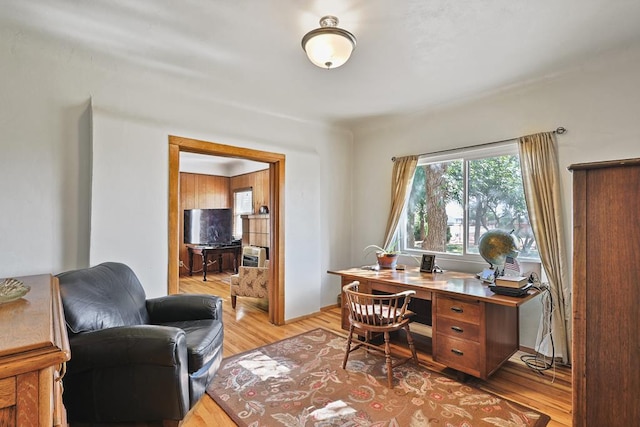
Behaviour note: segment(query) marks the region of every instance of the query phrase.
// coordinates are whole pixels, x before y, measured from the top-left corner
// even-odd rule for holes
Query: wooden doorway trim
[[[179,197],[179,162],[180,152],[187,152],[224,157],[239,158],[261,162],[269,163],[270,213],[270,267],[269,322],[278,325],[284,325],[284,200],[285,156],[280,154],[226,145],[170,135],[169,140],[169,165],[168,248],[168,294],[174,294],[179,292],[179,250],[180,246],[179,235],[180,214]]]

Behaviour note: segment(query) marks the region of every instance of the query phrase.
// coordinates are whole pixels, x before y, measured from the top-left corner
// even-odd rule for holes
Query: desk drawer
[[[480,302],[478,301],[457,299],[438,295],[436,299],[436,315],[439,317],[446,317],[469,323],[480,324],[481,311]]]
[[[468,340],[459,339],[446,335],[437,333],[437,347],[434,348],[434,358],[437,362],[442,363],[448,366],[473,375],[478,375],[480,370],[480,347],[479,343]]]
[[[464,322],[457,319],[453,319],[445,317],[438,317],[437,322],[437,332],[451,337],[470,340],[475,342],[479,342],[480,333],[478,324]]]

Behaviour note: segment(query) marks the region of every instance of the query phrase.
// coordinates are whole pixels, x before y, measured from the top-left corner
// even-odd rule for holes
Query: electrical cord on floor
[[[551,359],[536,350],[535,354],[522,355],[520,358],[526,366],[542,375],[544,371],[554,368],[554,373],[552,383],[555,379],[555,350],[553,338],[552,327],[553,300],[550,288],[547,284],[541,284],[536,273],[531,273],[530,277],[533,279],[533,287],[542,293],[541,303],[543,306],[543,335],[538,346],[539,347],[548,335],[551,348]]]
[[[217,263],[217,260],[212,260],[207,262],[207,268],[211,266],[212,265]],[[192,271],[192,273],[199,273],[203,272],[203,268],[199,268]],[[186,269],[184,270],[188,270],[187,264],[183,263],[180,266],[180,267]]]

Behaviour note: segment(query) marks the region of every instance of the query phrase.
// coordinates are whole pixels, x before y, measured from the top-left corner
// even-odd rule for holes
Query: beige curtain
[[[550,329],[553,333],[553,342],[556,357],[561,356],[564,364],[571,362],[571,291],[568,275],[565,244],[563,233],[562,207],[560,199],[560,178],[556,145],[553,133],[547,132],[519,138],[519,153],[527,208],[544,270],[548,278],[553,304]],[[546,319],[542,320],[540,329],[543,329]],[[547,333],[539,330],[539,338]],[[550,356],[548,351],[544,353]]]
[[[392,244],[402,211],[404,207],[408,191],[412,181],[419,156],[413,155],[394,159],[392,178],[391,207],[386,228],[384,244],[384,249]]]

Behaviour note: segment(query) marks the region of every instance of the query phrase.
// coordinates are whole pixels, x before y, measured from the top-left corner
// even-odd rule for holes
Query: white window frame
[[[241,188],[233,190],[233,218],[234,222],[233,227],[233,233],[234,239],[241,239],[243,233],[242,226],[242,222],[241,215],[248,215],[253,213],[253,187],[248,187],[246,188]],[[244,210],[237,211],[238,205],[237,200],[239,193],[249,193],[249,202],[244,201],[246,206]],[[239,231],[240,235],[235,234]]]
[[[406,204],[399,224],[398,233],[402,252],[420,258],[422,254],[431,253],[436,255],[438,262],[442,261],[460,263],[470,262],[475,263],[487,263],[479,254],[467,252],[469,220],[468,191],[468,169],[466,161],[506,155],[515,155],[519,156],[518,148],[516,140],[511,140],[487,145],[431,154],[426,154],[419,157],[417,166],[422,166],[427,164],[445,162],[455,160],[462,160],[464,177],[463,188],[464,195],[463,196],[464,203],[463,210],[463,253],[459,255],[445,252],[436,252],[406,247],[406,216]],[[540,259],[534,258],[517,257],[519,261],[531,263],[540,263]]]

